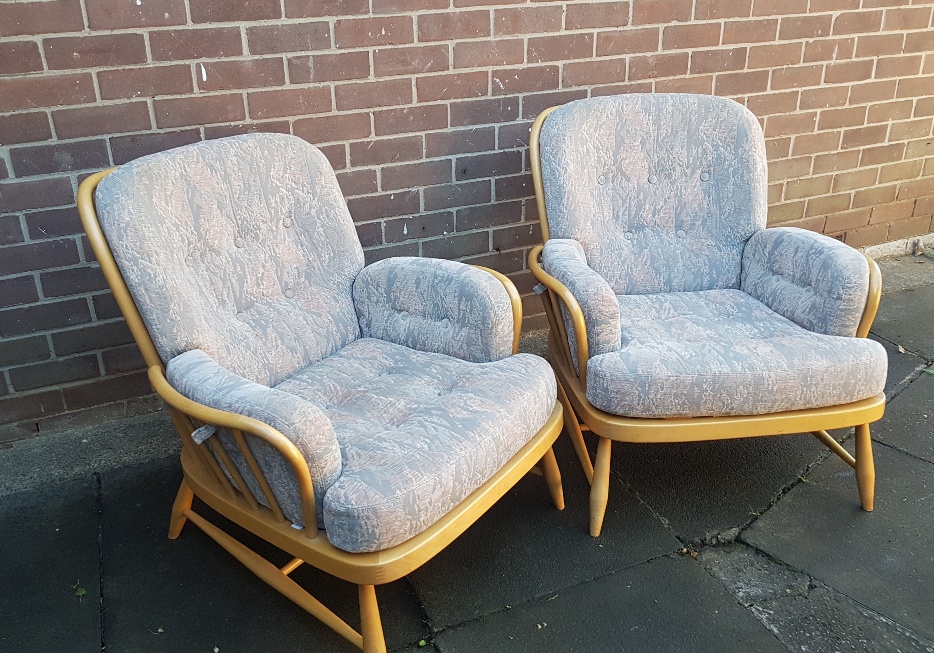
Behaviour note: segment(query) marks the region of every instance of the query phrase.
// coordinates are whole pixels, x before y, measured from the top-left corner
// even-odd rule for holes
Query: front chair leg
[[[190,510],[194,496],[193,491],[183,478],[172,509],[168,537],[173,540],[178,537],[187,519],[184,513]]]
[[[863,424],[855,427],[855,444],[856,474],[859,494],[862,507],[865,511],[872,511],[874,506],[875,473],[869,424]]]
[[[560,470],[557,463],[553,448],[549,448],[541,460],[541,464],[543,472],[549,491],[553,503],[558,510],[563,510],[565,506]]]
[[[363,653],[386,653],[386,647],[374,585],[358,585],[358,592],[361,620],[361,631],[363,642]]]
[[[598,537],[601,532],[608,500],[610,462],[612,441],[606,438],[600,437],[598,445],[590,495],[590,534],[594,537]]]

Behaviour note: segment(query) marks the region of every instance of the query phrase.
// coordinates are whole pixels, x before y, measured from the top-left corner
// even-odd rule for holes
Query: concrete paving
[[[605,530],[598,540],[587,535],[587,485],[567,438],[560,439],[556,450],[564,479],[567,508],[559,513],[551,506],[541,477],[527,477],[445,551],[409,577],[378,589],[388,646],[393,651],[789,651],[934,651],[934,331],[934,262],[923,256],[882,262],[884,279],[892,275],[872,336],[886,346],[890,359],[887,414],[873,428],[878,480],[875,512],[860,511],[853,472],[809,435],[685,445],[616,445]],[[180,479],[176,437],[164,415],[153,414],[18,442],[0,452],[0,651],[212,652],[351,651],[355,649],[253,576],[199,530],[189,525],[175,542],[166,538],[168,512]],[[353,625],[357,625],[354,588],[305,566],[292,576]],[[275,563],[284,563],[288,556],[244,533],[243,539]],[[543,341],[540,333],[524,340],[524,349],[540,351]],[[835,434],[850,448],[850,432]]]

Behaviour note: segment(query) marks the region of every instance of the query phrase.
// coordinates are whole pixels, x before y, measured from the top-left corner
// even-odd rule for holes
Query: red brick
[[[766,19],[764,20],[737,20],[724,22],[722,41],[723,45],[745,43],[769,42],[775,40],[779,25],[779,21],[775,19]]]
[[[369,0],[330,0],[326,1],[314,0],[285,0],[285,17],[291,18],[327,17],[364,14],[370,12]]]
[[[448,126],[448,116],[447,107],[442,105],[429,105],[425,106],[414,106],[391,109],[375,112],[374,117],[375,134],[379,136],[411,132],[416,132],[443,129]]]
[[[436,160],[393,166],[386,166],[381,169],[381,186],[383,191],[450,183],[452,180],[452,164],[450,160]]]
[[[390,48],[380,48],[373,51],[374,73],[376,77],[410,74],[421,74],[449,70],[449,56],[448,45],[432,45]]]
[[[391,80],[340,84],[335,87],[337,110],[343,110],[407,104],[412,103],[412,92],[411,83],[407,78],[398,80]]]
[[[661,77],[668,77],[687,74],[689,53],[670,53],[657,55],[635,56],[630,58],[629,79],[634,80],[651,79]]]
[[[493,32],[495,36],[508,35],[549,33],[561,31],[564,13],[561,6],[524,6],[524,7],[496,9],[493,14]]]
[[[367,47],[406,44],[414,42],[414,34],[412,18],[408,16],[393,16],[391,17],[381,17],[346,19],[340,19],[335,22],[335,47],[342,48]]]
[[[803,110],[843,106],[847,104],[847,100],[849,95],[849,88],[845,86],[821,86],[821,87],[806,89],[801,92],[801,96],[799,108]]]
[[[787,14],[800,14],[807,13],[808,7],[808,0],[754,0],[752,16],[769,16]]]
[[[89,26],[92,30],[121,29],[177,25],[184,25],[187,21],[186,9],[184,0],[165,0],[158,2],[142,2],[138,4],[124,0],[85,0]]]
[[[362,166],[381,165],[418,159],[422,157],[423,146],[421,136],[405,136],[401,137],[370,140],[350,143],[350,164],[355,167]]]
[[[45,271],[40,274],[40,283],[45,297],[60,297],[80,294],[108,289],[108,285],[99,267],[95,266],[84,266],[54,271]],[[71,352],[56,350],[56,354],[60,355]],[[119,342],[113,344],[124,344],[131,341],[129,336],[125,342]]]
[[[71,181],[68,177],[56,177],[37,180],[20,181],[14,180],[0,182],[0,213],[11,213],[24,210],[58,206],[72,203],[74,199]]]
[[[466,68],[498,66],[520,64],[524,61],[524,44],[522,39],[499,39],[495,40],[458,42],[454,44],[453,60],[455,68]]]
[[[934,96],[929,98],[919,98],[915,107],[914,115],[919,116],[934,115]],[[0,121],[2,121],[1,117]],[[2,141],[1,137],[0,141]]]
[[[188,0],[192,23],[198,23],[250,21],[282,18],[281,8],[279,0]]]
[[[27,213],[25,217],[27,229],[30,239],[39,240],[75,235],[84,233],[76,207],[54,209]]]
[[[932,118],[922,118],[917,120],[902,122],[892,122],[888,137],[889,142],[909,140],[931,136]]]
[[[279,121],[273,121],[246,123],[239,123],[224,125],[208,126],[204,127],[204,140],[208,140],[245,134],[258,133],[276,133],[289,134],[291,131],[288,120],[281,120]]]
[[[455,221],[453,211],[442,211],[433,213],[424,214],[388,220],[384,224],[386,243],[398,242],[415,239],[423,239],[450,233],[455,231]]]
[[[550,107],[565,104],[569,102],[587,97],[588,94],[586,90],[575,90],[577,89],[533,94],[530,94],[523,97],[521,119],[530,120],[536,118],[541,112]]]
[[[596,3],[567,3],[564,23],[565,29],[570,30],[593,28],[622,27],[628,25],[629,17],[629,2],[600,2]]]
[[[831,15],[827,14],[823,15],[803,16],[786,16],[781,19],[779,30],[779,39],[783,40],[806,39],[810,39],[829,35],[831,31]]]
[[[0,115],[0,143],[7,145],[50,140],[52,136],[48,116],[43,112],[34,112],[5,115]]]
[[[154,61],[171,61],[193,59],[238,56],[242,54],[242,45],[240,29],[234,27],[167,30],[153,31],[149,33],[151,54]]]
[[[903,50],[905,38],[905,34],[890,33],[886,34],[879,34],[859,35],[856,47],[856,57],[874,57],[886,55],[900,54]]]
[[[489,127],[477,127],[466,129],[455,129],[438,132],[428,133],[425,137],[425,153],[427,157],[437,157],[470,152],[480,152],[495,149],[495,127]]]
[[[766,135],[771,137],[807,133],[813,132],[817,118],[817,112],[798,112],[798,113],[769,116],[766,123]]]
[[[375,193],[378,190],[377,173],[375,169],[358,169],[349,171],[338,173],[336,177],[342,193],[345,197]]]
[[[905,34],[904,52],[926,52],[930,50],[930,34],[926,31],[922,32],[916,32]]]
[[[119,69],[98,72],[98,80],[102,99],[115,99],[185,94],[194,92],[190,66],[185,64],[152,67]]]
[[[524,0],[454,0],[454,7],[480,6],[487,5],[521,4]]]
[[[743,47],[738,48],[696,51],[691,53],[691,74],[699,74],[741,70],[746,67],[747,49]]]
[[[87,73],[79,74],[32,76],[21,77],[0,78],[0,112],[87,103],[96,100],[91,75]]]
[[[880,31],[882,24],[883,11],[879,10],[874,10],[870,11],[860,11],[844,12],[840,14],[835,18],[833,26],[833,35],[846,34],[854,34]]]
[[[63,69],[107,67],[145,63],[147,58],[143,34],[109,34],[107,35],[84,35],[77,37],[45,38],[43,44],[49,69]]]
[[[859,104],[889,100],[895,97],[897,85],[896,80],[886,80],[888,81],[868,82],[857,84],[852,84],[850,92],[850,104]]]
[[[784,91],[786,92],[770,93],[750,96],[747,101],[747,108],[758,116],[765,116],[778,113],[792,113],[798,109],[799,93],[796,91]]]
[[[288,61],[290,83],[299,84],[317,82],[347,80],[367,78],[370,74],[370,62],[368,52],[364,51],[330,54],[319,54],[307,56],[290,57]]]
[[[159,128],[164,128],[240,121],[245,119],[242,96],[238,94],[227,94],[223,95],[199,96],[176,99],[156,100],[154,104],[156,123]]]
[[[674,78],[659,80],[655,83],[655,91],[659,93],[692,93],[709,95],[713,93],[714,76],[710,75],[694,75],[689,77]]]
[[[847,192],[842,194],[830,195],[822,197],[812,198],[807,201],[807,206],[805,212],[805,216],[826,215],[848,210],[851,205],[852,196]]]
[[[446,237],[426,240],[422,242],[422,251],[424,256],[453,259],[464,256],[485,253],[489,251],[489,231],[451,235]]]
[[[67,239],[51,240],[12,246],[4,249],[4,255],[0,261],[0,276],[5,276],[49,268],[76,264],[80,262],[78,251],[74,239]]]
[[[458,157],[455,162],[455,179],[459,181],[518,173],[522,171],[522,153],[516,149],[507,151],[491,152],[467,156]]]
[[[665,24],[673,22],[685,22],[691,20],[693,11],[693,0],[639,0],[634,3],[632,11],[632,21],[634,25],[655,24]]]
[[[694,15],[694,20],[713,20],[727,18],[742,18],[751,16],[752,0],[695,0]]]
[[[922,59],[920,55],[912,55],[908,56],[882,57],[877,59],[874,77],[878,78],[899,77],[916,75],[921,72]]]
[[[497,127],[497,150],[521,148],[527,148],[529,144],[530,130],[532,121],[525,121],[517,122],[501,125]]]
[[[419,212],[419,194],[417,190],[410,190],[391,193],[352,198],[347,201],[348,208],[355,222],[363,222],[371,220],[404,215],[410,215]]]
[[[932,7],[899,7],[885,9],[883,29],[896,31],[901,30],[907,30],[926,29],[931,25]]]
[[[43,35],[51,33],[82,31],[85,27],[79,0],[53,0],[46,2],[0,2],[0,37],[23,35]]]
[[[873,147],[867,147],[862,150],[860,158],[860,165],[865,166],[889,163],[900,160],[905,156],[906,148],[905,143],[897,143],[899,144],[881,145]],[[884,137],[884,126],[881,132]]]
[[[768,68],[800,64],[802,60],[802,43],[788,43],[786,44],[762,45],[749,48],[748,68]]]
[[[828,63],[825,70],[824,82],[828,84],[850,83],[853,82],[866,81],[872,77],[873,63],[871,60],[855,60],[842,62]]]
[[[519,102],[517,97],[501,97],[501,98],[454,102],[450,103],[450,123],[452,127],[485,124],[491,123],[495,124],[516,120],[519,116]]]
[[[626,74],[627,62],[626,58],[618,58],[614,59],[604,59],[593,61],[586,61],[564,64],[563,87],[599,85],[615,82],[622,82],[626,80]]]
[[[932,217],[928,216],[917,217],[891,224],[890,223],[887,238],[890,241],[898,240],[926,234],[931,232]]]
[[[343,113],[330,116],[315,117],[296,120],[293,126],[293,133],[313,144],[328,142],[351,140],[369,137],[371,133],[370,116],[365,113]]]
[[[841,145],[841,149],[849,149],[884,143],[887,130],[887,125],[876,125],[874,126],[862,127],[845,130]]]
[[[593,35],[588,33],[568,34],[529,38],[528,43],[528,63],[538,63],[552,61],[587,58],[592,56],[594,47]]]
[[[640,29],[629,29],[617,32],[599,32],[597,36],[596,56],[609,56],[658,51],[661,31],[659,28],[644,28]]]
[[[590,92],[593,97],[607,96],[631,93],[651,93],[656,86],[663,82],[674,81],[675,80],[659,80],[659,82],[648,81],[623,84],[614,84],[592,88]],[[681,78],[685,80],[690,78]]]
[[[779,159],[783,159],[788,157],[790,153],[791,137],[782,137],[780,138],[772,138],[766,140],[766,150],[767,160],[771,161]]]
[[[912,100],[901,100],[871,105],[868,109],[867,123],[887,122],[891,120],[909,119],[912,115]]]
[[[929,77],[903,78],[898,80],[896,96],[900,98],[909,97],[929,97],[934,95],[934,76]]]
[[[347,146],[344,144],[334,144],[322,146],[318,148],[321,152],[328,160],[331,166],[335,171],[343,169],[347,167]]]
[[[698,23],[682,25],[670,25],[663,28],[662,47],[667,50],[690,49],[705,47],[716,46],[720,44],[720,23]]]
[[[419,41],[441,41],[474,38],[490,36],[490,13],[486,11],[460,11],[421,15],[417,16]]]
[[[450,0],[373,0],[373,13],[394,13],[423,11],[435,9],[447,9],[450,5]]]
[[[492,70],[492,95],[504,95],[542,91],[558,89],[559,75],[558,66],[547,65],[545,66],[527,66],[519,68]],[[574,74],[575,66],[581,65],[576,63],[565,65],[565,75]],[[586,62],[599,67],[600,61]]]
[[[289,117],[329,112],[332,107],[330,87],[325,86],[249,92],[248,97],[248,106],[251,119],[263,119]]]
[[[198,82],[198,86],[201,91],[215,91],[285,85],[285,75],[281,58],[271,58],[263,59],[256,58],[248,60],[209,62],[201,64]]]
[[[194,129],[180,131],[112,137],[110,141],[114,165],[120,165],[145,155],[163,151],[202,140],[199,131]]]
[[[148,105],[144,102],[132,102],[120,104],[102,105],[53,111],[52,115],[58,138],[80,138],[90,136],[115,134],[148,130],[152,128]]]
[[[489,87],[489,74],[485,70],[475,72],[464,72],[442,75],[420,76],[416,78],[416,89],[418,102],[428,102],[460,98],[478,97],[487,95]]]
[[[801,177],[810,173],[812,161],[812,157],[798,157],[794,158],[777,160],[770,163],[768,171],[768,177],[770,182]]]
[[[815,156],[813,166],[813,173],[815,174],[855,168],[859,166],[860,155],[860,151],[854,150],[855,151],[837,152]]]
[[[790,88],[798,88],[806,86],[816,86],[821,84],[824,67],[820,65],[807,65],[803,66],[780,68],[773,69],[771,77],[770,88],[774,90],[778,90]]]
[[[901,201],[872,207],[871,214],[870,224],[882,224],[906,219],[911,217],[914,206],[914,201]]]
[[[867,188],[875,186],[878,176],[878,169],[874,168],[856,170],[835,175],[832,188],[833,192],[837,192]]]
[[[768,70],[761,71],[726,73],[717,76],[715,84],[717,95],[736,95],[763,92],[768,89]]]
[[[0,43],[0,75],[10,75],[41,71],[43,66],[38,46],[35,42],[29,41],[12,42]]]
[[[330,28],[327,22],[307,22],[303,23],[291,23],[283,25],[268,25],[251,27],[247,28],[247,37],[251,55],[299,52],[327,49],[331,47]]]
[[[808,63],[820,61],[835,61],[853,58],[856,43],[856,38],[852,37],[840,38],[823,39],[806,42],[804,45],[803,63]],[[866,37],[860,37],[860,42]]]
[[[792,156],[799,156],[831,152],[836,152],[839,148],[840,141],[842,134],[841,130],[827,131],[814,134],[800,134],[795,137],[792,152]]]
[[[825,226],[826,233],[834,233],[859,228],[868,225],[871,214],[871,210],[853,210],[837,213],[828,217]]]
[[[102,140],[91,140],[65,143],[55,143],[47,145],[32,145],[25,147],[12,148],[9,153],[15,174],[20,177],[43,175],[81,170],[108,168],[110,161],[106,143]]]

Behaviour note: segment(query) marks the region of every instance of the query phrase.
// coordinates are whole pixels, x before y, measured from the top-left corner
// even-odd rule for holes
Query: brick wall
[[[88,172],[181,144],[252,130],[290,132],[320,146],[337,170],[369,262],[390,255],[439,256],[489,265],[510,275],[525,294],[533,285],[524,260],[539,236],[526,150],[529,122],[547,106],[593,95],[639,91],[685,91],[732,96],[758,114],[765,128],[771,165],[770,222],[818,230],[859,246],[929,233],[934,212],[934,36],[931,0],[632,0],[628,2],[468,0],[0,0],[0,425],[0,441],[67,424],[153,408],[138,355],[84,240],[73,203],[76,185]],[[538,300],[526,297],[526,314],[540,314]]]

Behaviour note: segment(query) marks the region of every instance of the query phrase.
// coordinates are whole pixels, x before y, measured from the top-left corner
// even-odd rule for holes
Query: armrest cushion
[[[514,317],[509,295],[499,280],[490,274],[462,263],[429,258],[395,257],[376,262],[360,272],[354,282],[353,297],[363,337],[372,337],[427,352],[439,353],[474,362],[488,362],[511,356],[514,330]]]
[[[831,238],[798,228],[785,227],[761,230],[751,237],[744,248],[741,284],[741,289],[776,312],[810,331],[828,335],[855,336],[866,303],[869,284],[869,266],[865,257],[855,249]]]
[[[619,350],[621,341],[620,310],[616,296],[607,281],[587,264],[583,249],[578,241],[571,239],[551,239],[545,243],[542,256],[542,265],[546,272],[565,285],[579,303],[586,323],[588,348],[590,357]],[[575,365],[577,364],[577,349],[575,336],[570,318],[562,306],[563,316]]]
[[[178,392],[192,400],[212,408],[252,417],[273,427],[294,443],[307,462],[313,483],[319,517],[323,514],[321,502],[325,493],[341,474],[342,466],[340,449],[332,424],[322,410],[298,396],[252,382],[229,371],[217,363],[201,350],[191,350],[169,360],[166,370],[167,380]],[[302,525],[300,501],[294,477],[288,464],[269,443],[245,434],[252,452],[271,487],[285,515],[295,523]],[[267,503],[245,461],[228,433],[222,428],[218,434],[222,444],[259,502]]]

